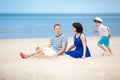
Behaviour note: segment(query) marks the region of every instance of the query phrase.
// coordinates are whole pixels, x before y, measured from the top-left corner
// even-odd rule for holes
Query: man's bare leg
[[[21,52],[19,53],[22,59],[23,57],[25,59],[29,57],[25,54]]]
[[[43,52],[42,48],[38,47],[37,47],[35,52],[29,55],[27,55],[22,52],[20,52],[21,59],[22,58],[26,59],[37,54],[41,54],[42,56]]]
[[[35,51],[41,50],[41,48],[40,47],[36,47]]]

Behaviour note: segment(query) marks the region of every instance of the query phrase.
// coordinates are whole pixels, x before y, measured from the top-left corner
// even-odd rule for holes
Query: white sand
[[[28,59],[21,59],[19,55],[20,50],[21,51],[27,53],[31,53],[33,50],[34,52],[35,47],[40,46],[45,46],[48,44],[49,40],[48,38],[44,39],[6,39],[0,40],[0,80],[120,80],[120,42],[120,37],[113,37],[111,40],[111,46],[114,56],[101,56],[102,52],[102,50],[96,45],[99,38],[100,37],[87,37],[87,40],[88,46],[91,52],[92,56],[91,58],[81,59],[75,59],[66,55],[60,56],[55,58],[45,57],[40,57],[39,55],[32,57]],[[68,46],[70,46],[70,44],[72,44],[73,39],[71,38],[69,38],[69,42]]]

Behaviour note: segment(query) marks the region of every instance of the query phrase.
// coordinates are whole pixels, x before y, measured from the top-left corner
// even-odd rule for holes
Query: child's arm
[[[98,30],[94,30],[94,33],[98,33],[99,31]]]
[[[107,27],[108,33],[108,37],[111,38],[110,29],[111,28]]]

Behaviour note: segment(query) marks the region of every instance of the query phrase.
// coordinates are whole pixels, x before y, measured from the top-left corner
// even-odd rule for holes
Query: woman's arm
[[[73,43],[68,49],[69,50],[73,49],[75,46]]]
[[[83,49],[83,54],[82,58],[85,58],[86,52],[86,44],[85,35],[83,34],[81,34],[81,37],[80,37],[82,41]]]

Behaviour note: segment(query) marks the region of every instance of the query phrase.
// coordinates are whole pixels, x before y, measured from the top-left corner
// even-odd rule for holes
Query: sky
[[[0,13],[120,13],[120,0],[0,0]]]

